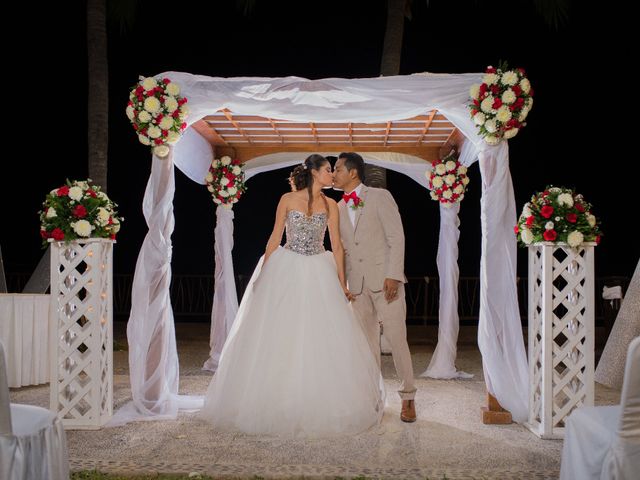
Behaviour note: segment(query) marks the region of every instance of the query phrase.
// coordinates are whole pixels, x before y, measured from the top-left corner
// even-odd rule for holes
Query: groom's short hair
[[[364,182],[365,178],[365,174],[364,161],[362,157],[358,154],[354,152],[344,152],[339,155],[338,159],[344,159],[344,165],[348,172],[356,168],[358,177],[361,182]]]

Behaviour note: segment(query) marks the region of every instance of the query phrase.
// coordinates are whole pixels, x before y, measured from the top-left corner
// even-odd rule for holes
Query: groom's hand
[[[400,285],[399,281],[394,279],[386,278],[384,282],[383,290],[387,303],[390,303],[396,299],[398,295],[398,290]]]

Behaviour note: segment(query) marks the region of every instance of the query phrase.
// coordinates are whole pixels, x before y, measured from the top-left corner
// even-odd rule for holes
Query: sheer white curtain
[[[169,292],[171,277],[171,255],[172,249],[171,236],[174,227],[173,204],[175,185],[173,161],[171,152],[164,160],[153,155],[151,176],[147,185],[143,202],[143,211],[149,230],[145,238],[137,260],[132,289],[130,318],[127,327],[131,391],[133,400],[118,410],[109,425],[118,425],[129,421],[165,418],[176,418],[178,410],[197,408],[202,405],[202,398],[178,396],[179,372],[174,321]]]
[[[232,256],[233,244],[233,224],[234,214],[232,209],[219,205],[216,210],[217,221],[214,234],[215,238],[214,250],[215,254],[215,279],[213,303],[211,317],[210,351],[210,355],[203,365],[203,369],[215,372],[218,366],[221,352],[238,310],[238,301],[236,291]]]
[[[528,369],[517,297],[516,276],[516,239],[512,229],[517,220],[515,200],[508,162],[508,144],[505,140],[498,145],[487,148],[479,154],[480,168],[482,176],[482,196],[481,203],[482,237],[480,312],[478,332],[478,342],[482,355],[485,380],[488,391],[495,396],[503,407],[511,412],[513,419],[520,423],[526,421],[528,414]]]

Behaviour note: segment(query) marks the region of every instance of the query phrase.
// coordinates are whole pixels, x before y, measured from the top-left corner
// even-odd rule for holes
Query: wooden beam
[[[384,142],[384,146],[388,145],[387,144],[391,128],[392,123],[391,122],[387,122],[386,127],[385,137]]]
[[[204,120],[200,120],[191,125],[195,130],[212,145],[227,145],[227,143],[214,129],[210,128],[208,124]]]
[[[246,135],[244,131],[233,117],[230,111],[224,108],[223,112],[225,116],[228,120],[242,135],[246,137],[246,138],[251,144],[251,139]]]
[[[436,115],[437,111],[438,110],[433,110],[430,115],[428,119],[428,120],[425,121],[425,124],[424,129],[421,136],[420,137],[417,142],[417,145],[421,145],[420,144],[427,133]]]
[[[276,133],[278,136],[282,136],[281,135],[276,125],[273,120],[269,118],[270,119],[268,119],[273,129]],[[281,143],[284,143],[284,141],[281,137]]]

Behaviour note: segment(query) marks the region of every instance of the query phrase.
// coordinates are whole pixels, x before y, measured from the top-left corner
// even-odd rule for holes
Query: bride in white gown
[[[335,201],[324,196],[321,189],[332,184],[331,164],[321,155],[312,155],[293,171],[291,179],[297,190],[283,195],[278,205],[273,233],[248,285],[220,358],[219,366],[209,386],[200,418],[211,423],[218,429],[251,433],[314,437],[357,433],[379,423],[384,407],[384,388],[380,370],[348,302],[352,297],[346,286],[342,245],[339,230],[339,211]],[[328,226],[333,253],[324,251],[323,240]],[[287,244],[281,248],[280,241],[286,227]]]

